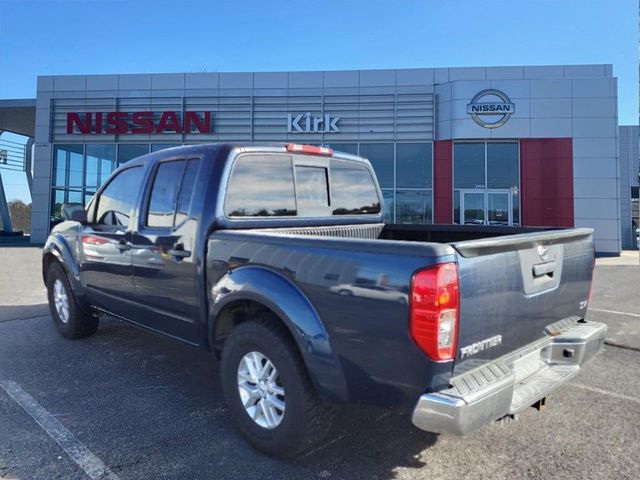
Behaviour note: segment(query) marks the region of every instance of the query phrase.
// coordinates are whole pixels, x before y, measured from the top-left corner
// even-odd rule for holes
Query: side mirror
[[[88,222],[87,218],[87,214],[82,204],[78,203],[67,203],[62,205],[61,210],[62,215],[65,220],[69,220],[78,222],[82,224],[86,224]]]

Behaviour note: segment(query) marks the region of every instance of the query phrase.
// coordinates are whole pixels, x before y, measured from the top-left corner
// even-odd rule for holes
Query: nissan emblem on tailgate
[[[539,254],[540,259],[544,261],[548,260],[548,249],[547,247],[543,245],[539,245],[537,248],[538,256]]]

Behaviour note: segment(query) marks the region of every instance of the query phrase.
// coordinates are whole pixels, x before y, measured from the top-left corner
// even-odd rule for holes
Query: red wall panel
[[[452,152],[452,140],[434,141],[434,181],[433,185],[434,191],[434,223],[445,224],[449,224],[453,223],[453,198],[452,175],[453,175]]]
[[[572,138],[559,138],[557,139],[524,139],[520,141],[522,224],[526,226],[557,226],[574,227],[573,190],[573,165]]]

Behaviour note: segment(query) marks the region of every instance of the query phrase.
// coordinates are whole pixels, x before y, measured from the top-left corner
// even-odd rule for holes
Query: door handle
[[[123,252],[131,249],[131,245],[124,240],[119,240],[117,244],[115,245],[117,249],[121,252]]]
[[[168,250],[168,254],[174,257],[179,258],[185,258],[190,256],[191,252],[187,250],[184,249],[184,245],[180,243],[176,245],[175,244],[174,248]]]

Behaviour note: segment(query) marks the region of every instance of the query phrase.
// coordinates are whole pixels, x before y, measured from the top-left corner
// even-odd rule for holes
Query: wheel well
[[[211,337],[211,347],[217,358],[220,360],[225,341],[237,325],[260,316],[268,315],[276,322],[282,326],[282,330],[290,339],[293,344],[296,345],[294,338],[284,321],[275,313],[267,307],[258,302],[252,301],[236,301],[226,306],[221,310],[216,318],[215,327]]]
[[[43,261],[42,273],[43,279],[46,283],[47,278],[47,274],[51,265],[54,263],[60,263],[56,256],[52,253],[49,252],[44,256]]]

